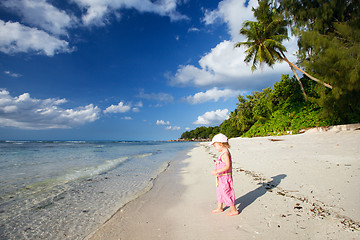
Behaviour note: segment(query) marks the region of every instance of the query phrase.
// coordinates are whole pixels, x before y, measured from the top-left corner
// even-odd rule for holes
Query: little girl
[[[216,165],[216,170],[212,171],[212,175],[217,176],[217,187],[216,192],[218,205],[216,209],[212,210],[212,213],[216,213],[223,212],[223,202],[226,206],[230,206],[230,211],[226,214],[229,216],[233,216],[238,215],[238,211],[235,207],[235,196],[233,187],[232,170],[232,164],[231,155],[228,149],[230,146],[228,140],[226,136],[220,133],[214,136],[211,143],[220,154],[217,160]]]

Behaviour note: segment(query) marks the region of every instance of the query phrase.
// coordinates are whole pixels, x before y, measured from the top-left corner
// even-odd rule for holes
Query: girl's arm
[[[231,167],[230,154],[229,152],[225,152],[221,157],[222,161],[227,165],[225,166],[224,167],[217,170],[214,170],[212,173],[212,175],[216,175],[220,173],[224,172],[230,169],[231,169],[232,165]]]

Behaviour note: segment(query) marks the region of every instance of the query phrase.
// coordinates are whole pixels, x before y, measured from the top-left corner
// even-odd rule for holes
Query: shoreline
[[[224,214],[211,214],[210,211],[216,206],[215,187],[214,179],[210,173],[213,167],[213,161],[217,154],[207,143],[199,143],[187,153],[188,157],[171,162],[169,167],[156,178],[151,190],[130,202],[120,209],[97,230],[85,238],[93,240],[102,239],[216,239],[221,236],[227,239],[249,238],[262,239],[290,238],[295,239],[360,239],[360,208],[357,204],[360,200],[360,194],[356,191],[360,176],[360,153],[357,149],[360,141],[360,132],[357,127],[349,130],[318,132],[309,129],[305,134],[274,136],[248,139],[244,138],[230,139],[231,151],[233,158],[234,186],[236,197],[236,206],[240,213],[237,217],[228,217]]]
[[[172,179],[174,178],[166,175],[176,173],[183,164],[183,160],[189,157],[188,153],[191,149],[189,150],[184,150],[179,152],[172,160],[168,162],[166,167],[162,171],[158,173],[156,177],[151,180],[150,186],[139,194],[133,199],[129,201],[111,215],[111,217],[104,222],[98,229],[96,229],[83,238],[84,240],[97,239],[99,231],[103,232],[105,226],[110,223],[116,219],[118,215],[122,214],[126,210],[124,209],[133,208],[132,204],[137,204],[137,202],[142,201],[143,198],[148,198],[147,194],[148,195],[153,192],[158,191],[159,183],[161,187],[166,183],[168,179]],[[99,239],[106,239],[108,238],[101,235]],[[196,148],[197,146],[192,147]],[[117,239],[119,238],[114,237]]]

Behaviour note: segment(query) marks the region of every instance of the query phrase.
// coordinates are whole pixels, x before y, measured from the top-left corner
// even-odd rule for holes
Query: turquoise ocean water
[[[180,152],[186,151],[193,147],[194,143],[154,142],[89,141],[0,141],[0,239],[82,239],[97,228],[122,206],[150,189],[153,181],[169,164]]]

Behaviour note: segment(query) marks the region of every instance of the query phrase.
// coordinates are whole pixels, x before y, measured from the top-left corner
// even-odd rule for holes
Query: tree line
[[[253,10],[256,21],[245,21],[240,32],[248,41],[236,43],[234,47],[246,47],[246,55],[245,62],[252,63],[251,67],[254,72],[261,65],[265,64],[271,67],[278,62],[286,61],[294,73],[292,79],[287,75],[283,75],[280,81],[271,88],[256,91],[247,96],[239,95],[237,107],[223,123],[215,127],[202,127],[183,133],[182,139],[196,138],[210,138],[220,131],[230,137],[245,136],[261,136],[293,132],[297,132],[301,129],[309,127],[360,122],[360,0],[319,0],[315,1],[297,0],[259,0],[259,6]],[[296,65],[288,60],[285,55],[286,49],[283,45],[283,41],[289,39],[288,28],[293,35],[298,36],[298,44],[297,61]],[[304,75],[300,78],[295,70],[301,71]]]

